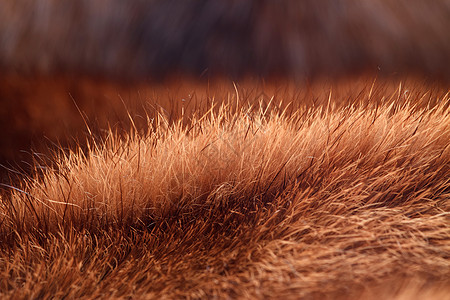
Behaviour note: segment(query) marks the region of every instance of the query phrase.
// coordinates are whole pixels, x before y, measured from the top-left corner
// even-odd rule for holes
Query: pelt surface
[[[39,168],[40,175],[26,179],[2,203],[1,237],[3,245],[0,264],[2,296],[12,298],[162,298],[234,298],[351,299],[384,293],[387,298],[410,299],[422,295],[439,299],[448,297],[450,238],[449,220],[450,130],[448,94],[431,106],[420,105],[418,100],[398,91],[392,99],[374,101],[368,93],[359,104],[337,106],[329,95],[329,103],[315,107],[304,106],[291,111],[272,101],[245,107],[232,106],[239,100],[238,92],[230,96],[230,103],[218,106],[201,115],[192,114],[188,121],[169,122],[163,110],[149,121],[146,132],[133,129],[124,137],[110,131],[101,142],[91,141],[87,151],[62,152],[56,160],[57,169]]]

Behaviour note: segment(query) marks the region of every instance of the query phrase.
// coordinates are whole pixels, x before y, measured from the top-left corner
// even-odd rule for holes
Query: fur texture
[[[77,151],[62,155],[57,161],[58,170],[44,170],[41,178],[31,178],[9,198],[3,200],[1,234],[3,249],[1,292],[4,297],[43,298],[52,296],[74,298],[180,298],[242,298],[349,298],[369,295],[391,277],[400,285],[408,278],[418,278],[428,289],[417,284],[412,287],[425,294],[448,295],[449,261],[449,209],[450,121],[447,95],[429,109],[417,107],[418,99],[366,101],[363,106],[357,105],[334,108],[334,103],[316,108],[298,108],[291,113],[278,109],[276,103],[238,110],[225,106],[193,118],[185,126],[181,120],[171,125],[162,114],[150,121],[147,133],[131,133],[124,139],[110,133],[103,143],[91,143],[87,154]],[[389,287],[381,290],[391,296],[408,295],[411,286],[405,283],[406,289]]]
[[[0,285],[0,299],[144,299],[165,298],[408,299],[447,299],[450,294],[450,147],[449,72],[450,58],[450,6],[447,0],[295,1],[159,0],[137,1],[103,0],[95,1],[20,0],[0,2],[0,164],[8,173],[0,178]],[[24,160],[19,151],[34,151],[32,162]],[[420,75],[410,80],[399,79],[391,74]],[[12,162],[22,161],[23,171],[11,170]],[[10,182],[11,171],[19,175],[17,181]],[[325,82],[323,77],[333,77],[334,82]],[[359,75],[369,70],[369,78]],[[248,75],[265,78],[249,79]]]

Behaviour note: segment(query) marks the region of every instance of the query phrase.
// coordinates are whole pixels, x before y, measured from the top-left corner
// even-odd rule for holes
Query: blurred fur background
[[[106,77],[132,77],[151,76],[158,77],[176,72],[222,74],[237,76],[251,73],[264,76],[278,75],[299,77],[321,75],[334,75],[365,70],[380,70],[384,73],[413,71],[429,75],[449,77],[450,59],[450,3],[446,0],[423,1],[419,0],[345,0],[301,1],[291,0],[269,1],[241,0],[237,1],[221,0],[158,0],[136,1],[105,0],[93,1],[86,0],[72,1],[44,0],[38,1],[19,0],[0,2],[0,65],[3,71],[34,74],[66,72]]]

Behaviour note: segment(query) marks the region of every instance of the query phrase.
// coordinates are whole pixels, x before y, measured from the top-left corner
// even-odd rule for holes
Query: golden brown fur
[[[103,0],[95,1],[19,0],[0,3],[0,190],[0,299],[177,299],[181,298],[316,299],[448,299],[450,295],[450,143],[449,72],[450,58],[450,7],[446,0],[297,1],[159,0],[137,1]]]
[[[408,288],[438,295],[448,295],[449,261],[449,204],[450,126],[448,94],[438,100],[438,104],[422,108],[417,98],[404,99],[406,94],[399,92],[390,100],[365,100],[372,96],[364,93],[361,105],[336,107],[331,94],[330,104],[314,108],[303,106],[291,112],[277,109],[277,102],[236,111],[226,106],[195,117],[189,122],[170,125],[162,114],[150,122],[148,133],[132,133],[124,139],[108,133],[104,143],[92,143],[86,155],[74,151],[57,159],[58,171],[45,170],[42,179],[31,179],[3,201],[1,230],[3,243],[2,292],[5,297],[131,298],[209,298],[213,297],[226,298],[355,298],[377,292],[386,280],[397,277],[399,286],[408,278],[418,278],[429,289],[417,285],[400,289],[391,286],[382,291],[393,297],[408,295]],[[230,95],[230,104],[237,101],[237,93]]]

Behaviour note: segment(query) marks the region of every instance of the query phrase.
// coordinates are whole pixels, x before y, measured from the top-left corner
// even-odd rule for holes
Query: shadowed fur
[[[192,119],[186,126],[181,121],[171,125],[162,114],[150,122],[147,134],[132,132],[123,140],[110,133],[103,143],[92,144],[87,154],[72,152],[58,158],[58,171],[45,170],[42,179],[31,179],[7,201],[3,201],[2,239],[8,246],[4,251],[2,291],[4,296],[43,297],[53,295],[72,298],[113,297],[181,297],[310,298],[358,297],[370,284],[377,286],[389,278],[418,278],[444,287],[449,277],[449,202],[450,124],[447,94],[436,106],[425,109],[417,107],[412,99],[402,103],[385,102],[335,108],[333,104],[316,108],[299,108],[292,113],[269,106],[234,110],[224,106]],[[443,292],[436,288],[436,296]]]

